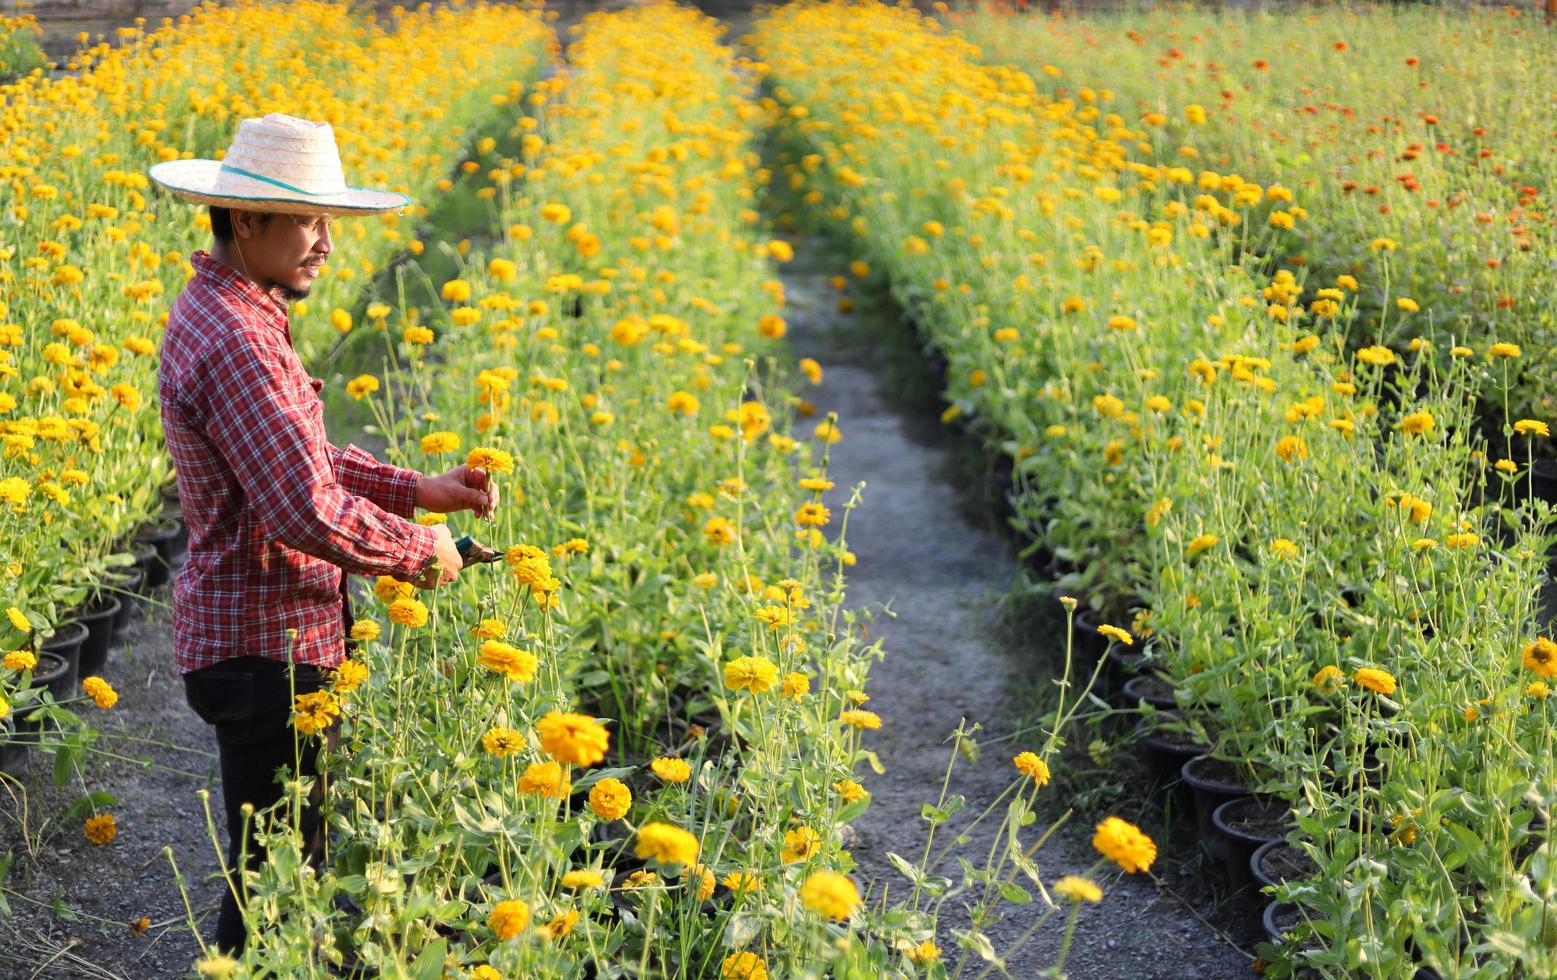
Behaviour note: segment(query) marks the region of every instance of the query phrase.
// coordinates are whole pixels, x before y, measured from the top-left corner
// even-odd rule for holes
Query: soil
[[[1316,874],[1317,867],[1310,857],[1300,849],[1289,844],[1280,844],[1263,853],[1260,858],[1260,872],[1266,878],[1275,882],[1304,880]]]
[[[20,787],[0,782],[0,851],[15,858],[5,885],[11,915],[0,917],[0,978],[142,978],[184,976],[199,953],[165,848],[172,851],[198,922],[213,914],[221,891],[215,879],[216,857],[197,790],[212,789],[212,808],[219,816],[214,737],[185,702],[182,684],[172,666],[171,632],[161,605],[149,605],[150,616],[132,625],[123,644],[113,647],[100,674],[120,695],[115,708],[102,713],[89,702],[77,706],[101,732],[95,748],[63,788],[54,788],[47,758],[33,751],[28,774]],[[84,786],[118,798],[106,811],[117,817],[118,834],[110,844],[95,846],[82,835],[82,817],[62,818]],[[134,935],[130,924],[144,916],[150,923],[144,935]],[[154,596],[165,604],[165,588]]]
[[[832,448],[830,507],[839,514],[853,486],[865,482],[862,505],[849,516],[847,542],[859,559],[848,578],[850,606],[879,611],[870,635],[883,641],[885,659],[872,668],[868,691],[884,725],[864,743],[878,755],[886,773],[860,776],[872,794],[872,806],[855,824],[861,878],[872,883],[872,899],[905,893],[910,886],[888,859],[889,852],[917,861],[927,830],[919,806],[936,801],[948,761],[948,737],[961,721],[979,724],[983,752],[977,763],[958,762],[949,790],[968,799],[960,818],[980,814],[1013,779],[1012,756],[1042,739],[1014,740],[1027,692],[1048,682],[1056,656],[1063,648],[1063,627],[1041,631],[1040,651],[1005,642],[1000,606],[1019,570],[1009,541],[970,513],[963,500],[988,491],[966,481],[968,435],[940,426],[935,402],[902,394],[911,389],[888,363],[893,354],[857,316],[839,315],[823,244],[802,242],[784,275],[794,356],[815,356],[826,370],[823,385],[807,393],[821,415],[836,410],[844,439]],[[1105,900],[1082,910],[1065,971],[1077,978],[1228,978],[1248,976],[1251,956],[1228,938],[1229,931],[1252,949],[1253,931],[1246,918],[1216,910],[1208,900],[1187,907],[1178,894],[1206,895],[1199,868],[1167,859],[1152,876],[1097,871]],[[1079,817],[1068,822],[1036,855],[1045,884],[1094,866],[1090,824]],[[1031,977],[1055,963],[1064,923],[1054,920],[1005,961],[1010,976]],[[1041,913],[1041,899],[1027,905],[1006,905],[987,933],[997,953],[1006,954]],[[982,867],[995,827],[980,824],[954,854]],[[950,967],[961,953],[951,929],[965,925],[950,908],[937,940]],[[923,373],[923,360],[911,335],[897,327],[897,346]],[[1055,798],[1035,829],[1062,814],[1069,801]],[[1164,855],[1189,846],[1159,837]],[[959,868],[950,860],[938,872],[959,880]],[[970,953],[975,973],[985,967]],[[918,391],[934,385],[921,377]]]
[[[1223,794],[1236,791],[1240,796],[1248,792],[1243,771],[1237,766],[1229,761],[1209,756],[1194,759],[1186,768],[1186,777],[1195,787]]]
[[[1291,807],[1283,801],[1251,797],[1245,800],[1234,801],[1221,811],[1221,823],[1224,828],[1249,840],[1267,841],[1284,837],[1291,824]]]
[[[1127,707],[1134,707],[1138,701],[1143,700],[1161,710],[1171,710],[1178,705],[1174,696],[1175,686],[1169,682],[1153,675],[1144,675],[1133,679],[1124,686],[1124,702]]]

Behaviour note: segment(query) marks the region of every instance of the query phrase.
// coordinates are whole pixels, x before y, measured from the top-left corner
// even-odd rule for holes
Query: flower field
[[[1172,151],[1186,141],[1181,125],[1141,119],[1110,87],[1136,77],[1083,46],[1054,41],[1088,77],[1055,92],[1062,70],[989,65],[981,50],[909,11],[802,4],[764,20],[754,41],[789,129],[788,184],[861,255],[860,273],[882,274],[948,363],[945,420],[962,419],[1014,462],[1017,512],[1064,588],[1088,597],[1107,633],[1142,644],[1182,709],[1167,720],[1241,772],[1243,783],[1291,804],[1297,839],[1315,870],[1277,891],[1301,912],[1273,970],[1305,965],[1330,975],[1408,976],[1415,962],[1450,976],[1550,971],[1552,879],[1544,842],[1551,798],[1550,655],[1535,597],[1544,575],[1550,508],[1518,491],[1530,470],[1487,445],[1476,410],[1484,400],[1513,402],[1523,351],[1487,320],[1470,339],[1413,320],[1427,305],[1401,293],[1426,275],[1377,232],[1327,265],[1314,253],[1354,212],[1304,239],[1322,204],[1301,195],[1293,164],[1267,175],[1228,148],[1243,176]],[[976,23],[1002,52],[1043,50],[1041,38],[1080,30],[1074,23],[986,17]],[[1518,449],[1546,436],[1538,417],[1508,427]],[[1205,112],[1170,106],[1196,126]],[[1119,59],[1129,45],[1095,42]]]
[[[472,3],[370,14],[310,0],[285,7],[241,0],[82,50],[71,78],[33,72],[0,87],[0,607],[0,750],[18,726],[82,794],[70,813],[91,845],[106,849],[135,822],[87,778],[97,712],[136,695],[89,676],[71,698],[43,692],[38,651],[116,589],[171,480],[154,389],[161,327],[211,229],[205,213],[149,188],[152,162],[219,154],[240,118],[285,111],[333,123],[349,178],[421,201],[406,214],[339,220],[327,271],[291,312],[291,338],[338,418],[390,462],[432,474],[465,462],[490,472],[504,499],[491,521],[422,513],[503,552],[435,592],[383,577],[361,592],[346,660],[329,689],[295,699],[298,740],[327,738],[328,854],[309,864],[299,819],[312,783],[293,779],[279,808],[254,816],[270,858],[242,881],[248,946],[237,959],[205,943],[196,970],[207,976],[938,976],[1002,967],[993,925],[1061,934],[1053,967],[1061,972],[1084,907],[1107,901],[1103,868],[1150,873],[1159,845],[1116,815],[1087,832],[1091,867],[1040,870],[1042,793],[1100,673],[1126,653],[1166,700],[1114,709],[1145,737],[1177,739],[1271,811],[1303,869],[1269,890],[1281,926],[1258,951],[1264,975],[1504,977],[1557,973],[1551,845],[1553,644],[1542,605],[1554,510],[1540,495],[1553,405],[1545,297],[1545,33],[1510,12],[1416,10],[1232,16],[1175,10],[1078,18],[808,1],[765,12],[738,42],[713,18],[665,2],[588,16],[560,34],[540,9]],[[1064,603],[1057,704],[1000,767],[1002,792],[971,814],[947,777],[888,856],[896,873],[869,881],[852,853],[877,771],[869,675],[887,650],[850,594],[849,516],[870,494],[834,484],[828,462],[860,435],[807,400],[827,368],[790,345],[785,270],[794,229],[843,250],[836,288],[879,287],[905,308],[944,373],[943,416],[1010,465],[1012,522],[1039,589]],[[983,862],[945,856],[980,823],[998,828]],[[971,730],[958,729],[945,751],[976,760]],[[0,57],[31,27],[0,20]]]

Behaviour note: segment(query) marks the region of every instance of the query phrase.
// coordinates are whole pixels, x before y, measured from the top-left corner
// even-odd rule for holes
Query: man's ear
[[[236,237],[246,239],[254,237],[259,232],[260,216],[258,212],[235,210],[231,212],[233,230]]]

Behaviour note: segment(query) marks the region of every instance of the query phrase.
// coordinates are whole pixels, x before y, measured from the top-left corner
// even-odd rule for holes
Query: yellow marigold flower
[[[927,939],[905,953],[906,958],[913,964],[924,966],[933,964],[941,960],[942,954],[941,948],[932,940]]]
[[[1394,694],[1397,686],[1395,678],[1387,671],[1378,668],[1368,667],[1361,667],[1354,672],[1353,679],[1358,685],[1385,696]]]
[[[526,928],[530,920],[530,908],[524,901],[512,899],[497,903],[488,916],[488,925],[499,941],[507,941],[515,937]]]
[[[1278,440],[1275,449],[1276,455],[1284,462],[1290,463],[1307,459],[1309,455],[1309,450],[1304,441],[1297,436],[1289,435]]]
[[[519,793],[534,794],[559,799],[566,798],[571,788],[571,782],[567,779],[561,764],[553,760],[549,760],[530,764],[521,775],[518,786]]]
[[[1384,237],[1374,238],[1370,243],[1370,248],[1374,251],[1392,251],[1397,248],[1397,244],[1394,240]]]
[[[521,585],[545,591],[547,582],[553,576],[547,551],[532,545],[520,544],[512,547],[505,553],[505,560]]]
[[[1491,345],[1487,350],[1488,357],[1512,359],[1522,357],[1522,351],[1518,344],[1505,342],[1499,342]]]
[[[870,795],[860,783],[850,779],[845,779],[833,785],[835,789],[846,803],[854,803],[866,798]]]
[[[1326,665],[1315,674],[1312,680],[1313,685],[1321,694],[1332,694],[1344,687],[1347,683],[1344,673],[1337,667],[1333,665]]]
[[[835,422],[825,420],[817,424],[813,434],[815,438],[826,444],[834,444],[840,441],[843,437]]]
[[[1149,526],[1157,526],[1171,509],[1173,501],[1169,498],[1159,498],[1148,509],[1145,516],[1145,520]]]
[[[1136,321],[1132,318],[1126,315],[1116,315],[1111,317],[1107,322],[1107,327],[1112,330],[1124,332],[1135,329],[1137,325]]]
[[[92,698],[98,708],[105,710],[112,708],[117,703],[118,695],[108,683],[99,676],[89,676],[80,682],[84,693]]]
[[[1474,352],[1471,348],[1463,346],[1453,346],[1450,350],[1451,357],[1458,358],[1469,358],[1474,356]]]
[[[1097,632],[1102,635],[1127,646],[1133,646],[1134,639],[1127,630],[1108,624],[1103,624],[1097,627]]]
[[[396,599],[409,597],[414,594],[415,588],[412,584],[400,581],[388,576],[380,576],[376,579],[373,589],[375,596],[382,602],[386,604],[393,603]]]
[[[1447,535],[1444,541],[1445,546],[1451,549],[1466,549],[1474,547],[1480,542],[1476,534],[1468,532],[1456,533]]]
[[[876,730],[881,728],[881,719],[876,713],[863,709],[847,709],[840,714],[840,721],[844,724],[862,730]]]
[[[5,655],[0,665],[6,669],[20,672],[35,669],[37,664],[37,658],[31,651],[23,650],[17,650]]]
[[[196,965],[197,971],[201,976],[215,980],[228,980],[235,975],[239,967],[238,961],[232,957],[222,953],[215,953],[197,961]]]
[[[1371,365],[1381,367],[1393,364],[1396,360],[1394,352],[1385,346],[1373,345],[1359,350],[1356,355],[1357,359]]]
[[[794,699],[798,699],[810,693],[810,680],[808,676],[799,672],[792,672],[785,675],[782,682],[782,696]]]
[[[1285,538],[1278,538],[1271,543],[1271,553],[1278,559],[1287,559],[1297,557],[1299,549],[1295,542]]]
[[[347,694],[355,690],[368,680],[370,673],[370,668],[364,663],[354,660],[345,660],[335,670],[331,689],[338,694]]]
[[[597,816],[606,821],[618,820],[625,816],[631,807],[632,795],[629,788],[618,779],[608,777],[599,781],[591,788],[588,798],[590,808]]]
[[[510,454],[504,451],[488,447],[478,447],[469,451],[466,460],[467,467],[483,469],[489,473],[512,474],[515,466],[513,458]]]
[[[781,860],[787,864],[807,860],[819,853],[822,845],[822,839],[818,833],[808,826],[802,825],[785,832],[784,847],[781,853]]]
[[[1100,394],[1092,397],[1092,405],[1097,414],[1105,418],[1118,418],[1124,413],[1125,407],[1120,399],[1110,394]]]
[[[408,344],[414,346],[428,346],[435,340],[435,333],[430,329],[423,326],[410,326],[403,331],[402,338]]]
[[[1030,779],[1039,787],[1047,785],[1051,779],[1051,769],[1044,760],[1031,751],[1024,751],[1013,757],[1013,764],[1020,773]]]
[[[604,878],[601,872],[591,869],[576,869],[565,873],[560,882],[562,887],[573,889],[582,889],[602,886]]]
[[[1191,540],[1187,546],[1187,554],[1192,557],[1210,549],[1218,543],[1220,537],[1207,533],[1199,535]]]
[[[331,726],[340,714],[340,703],[329,690],[321,690],[295,696],[293,725],[301,735],[312,735]]]
[[[481,742],[485,751],[494,757],[502,758],[515,754],[524,748],[524,739],[521,733],[509,727],[494,726],[482,735]]]
[[[15,607],[7,607],[6,612],[6,617],[13,629],[23,633],[28,633],[31,629],[31,622],[23,612]]]
[[[650,768],[658,778],[667,783],[684,783],[690,778],[691,770],[689,765],[685,760],[674,757],[659,757],[651,761]]]
[[[762,886],[762,880],[752,872],[738,870],[726,874],[720,881],[729,891],[738,894],[757,892]]]
[[[705,572],[694,576],[691,580],[692,584],[704,590],[710,590],[717,586],[719,581],[718,576],[713,573]]]
[[[507,635],[507,627],[502,621],[491,618],[483,618],[470,630],[471,634],[481,640],[500,639]]]
[[[423,436],[420,441],[420,448],[427,455],[440,455],[457,451],[460,445],[460,439],[458,435],[452,432],[444,431],[436,431]]]
[[[734,690],[747,690],[754,694],[761,694],[774,686],[778,679],[777,666],[768,658],[760,656],[745,656],[724,665],[724,680],[725,686]]]
[[[456,303],[463,303],[470,299],[472,292],[470,283],[462,279],[451,279],[443,284],[441,291],[441,298],[446,301]]]
[[[741,951],[725,957],[721,964],[720,971],[720,980],[768,980],[769,976],[765,962],[757,954],[747,951]]]
[[[353,624],[350,634],[351,640],[362,642],[372,641],[381,635],[381,628],[378,622],[373,620],[357,620]]]
[[[88,840],[95,845],[105,845],[111,842],[116,838],[117,830],[116,821],[112,814],[100,814],[84,820],[83,831]]]
[[[841,921],[849,919],[861,901],[858,888],[848,876],[831,870],[819,869],[811,873],[802,885],[800,892],[802,904],[808,909],[830,919]]]
[[[803,527],[808,526],[814,526],[818,527],[825,526],[830,520],[830,510],[821,503],[813,502],[804,503],[795,513],[794,518],[797,524]]]
[[[480,646],[477,661],[480,666],[504,675],[512,682],[526,683],[533,680],[539,661],[533,654],[502,641],[493,639],[484,641]]]
[[[1431,431],[1435,426],[1435,420],[1431,413],[1425,410],[1421,410],[1407,415],[1399,422],[1399,428],[1405,433],[1415,435],[1421,435]]]
[[[1110,816],[1097,826],[1092,843],[1095,849],[1129,873],[1147,870],[1155,859],[1157,851],[1155,843],[1135,826],[1117,817]]]
[[[1397,308],[1406,313],[1418,313],[1420,308],[1418,303],[1412,299],[1405,297],[1397,297],[1396,302]]]
[[[1550,433],[1548,424],[1543,421],[1528,419],[1521,419],[1514,424],[1514,430],[1517,434],[1531,436],[1549,437]]]
[[[1102,892],[1098,885],[1088,878],[1071,875],[1062,878],[1053,885],[1053,891],[1062,897],[1076,903],[1086,902],[1094,904],[1099,903],[1102,898]]]
[[[1504,458],[1499,460],[1494,464],[1494,468],[1500,472],[1511,475],[1516,474],[1518,470],[1518,465],[1511,459]]]
[[[1544,699],[1550,696],[1551,692],[1550,686],[1542,681],[1532,681],[1525,689],[1525,694],[1529,697],[1537,699]]]
[[[411,628],[420,628],[426,625],[428,618],[428,608],[420,601],[413,598],[401,598],[393,601],[390,605],[388,611],[388,617],[392,623]]]
[[[635,850],[636,857],[664,865],[680,865],[689,866],[695,863],[700,849],[698,838],[688,831],[663,822],[649,822],[639,829]]]
[[[1541,677],[1549,679],[1557,678],[1557,644],[1543,636],[1526,644],[1522,651],[1522,664],[1524,668],[1531,671]]]
[[[734,523],[723,517],[712,517],[704,524],[703,533],[709,542],[719,546],[727,545],[733,542],[736,536],[736,529]]]
[[[1424,551],[1433,549],[1438,546],[1438,542],[1434,539],[1425,537],[1416,539],[1412,542],[1411,547],[1417,551]]]
[[[560,762],[592,767],[603,758],[609,745],[609,732],[593,717],[581,714],[550,711],[534,725],[543,751]]]

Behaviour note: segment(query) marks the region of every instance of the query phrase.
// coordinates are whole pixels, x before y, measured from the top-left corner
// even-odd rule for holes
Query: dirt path
[[[983,724],[983,753],[977,765],[959,763],[951,791],[968,797],[967,814],[979,814],[1011,779],[1010,757],[1026,746],[1003,741],[1021,713],[1022,661],[1002,648],[996,602],[1009,591],[1016,568],[1006,540],[969,522],[961,511],[967,488],[956,485],[953,462],[967,437],[940,425],[932,407],[905,408],[903,378],[893,377],[881,339],[835,311],[837,294],[826,280],[839,269],[818,267],[826,246],[811,243],[785,272],[794,354],[818,358],[825,370],[825,381],[812,397],[820,413],[837,411],[844,439],[833,448],[829,505],[838,511],[854,483],[867,482],[862,504],[849,518],[848,543],[859,559],[849,578],[850,605],[892,609],[872,623],[872,635],[883,638],[886,659],[873,667],[868,689],[884,727],[866,740],[885,766],[886,775],[861,777],[873,794],[872,807],[856,825],[863,880],[885,882],[898,892],[908,885],[885,858],[891,850],[917,859],[927,825],[919,818],[920,803],[936,801],[948,756],[948,736],[963,718]],[[1071,978],[1207,979],[1249,977],[1249,960],[1145,876],[1104,875],[1104,902],[1083,912],[1065,969]],[[1077,819],[1036,855],[1045,882],[1088,868],[1096,856],[1090,846],[1091,827]],[[1006,963],[1011,976],[1031,977],[1054,963],[1064,929],[1056,919]],[[998,954],[1007,952],[1041,911],[1038,902],[1025,906],[1006,905],[1004,915],[988,932]],[[963,853],[981,867],[994,826],[976,830]],[[938,939],[950,967],[959,952],[948,928]],[[985,965],[973,956],[967,975],[978,975]],[[1027,664],[1047,662],[1027,651]],[[955,863],[940,872],[957,878]]]
[[[80,791],[80,782],[54,790],[46,760],[34,752],[25,798],[34,851],[26,855],[17,796],[0,788],[0,854],[10,850],[17,857],[5,885],[26,897],[8,896],[13,915],[0,918],[0,980],[37,977],[70,980],[105,977],[148,978],[186,976],[199,954],[164,847],[171,847],[197,915],[215,910],[220,885],[208,877],[217,866],[197,791],[210,786],[212,807],[220,821],[220,795],[215,779],[215,746],[211,731],[186,704],[181,683],[172,666],[171,634],[165,611],[153,608],[130,632],[123,647],[113,650],[101,675],[120,693],[117,706],[102,714],[89,704],[81,709],[102,733],[97,746],[149,764],[90,756],[84,766],[86,786],[111,792],[119,801],[108,809],[118,821],[117,839],[100,847],[84,838],[79,818],[62,825],[61,816]],[[132,934],[130,923],[145,916],[151,926],[143,935]]]

